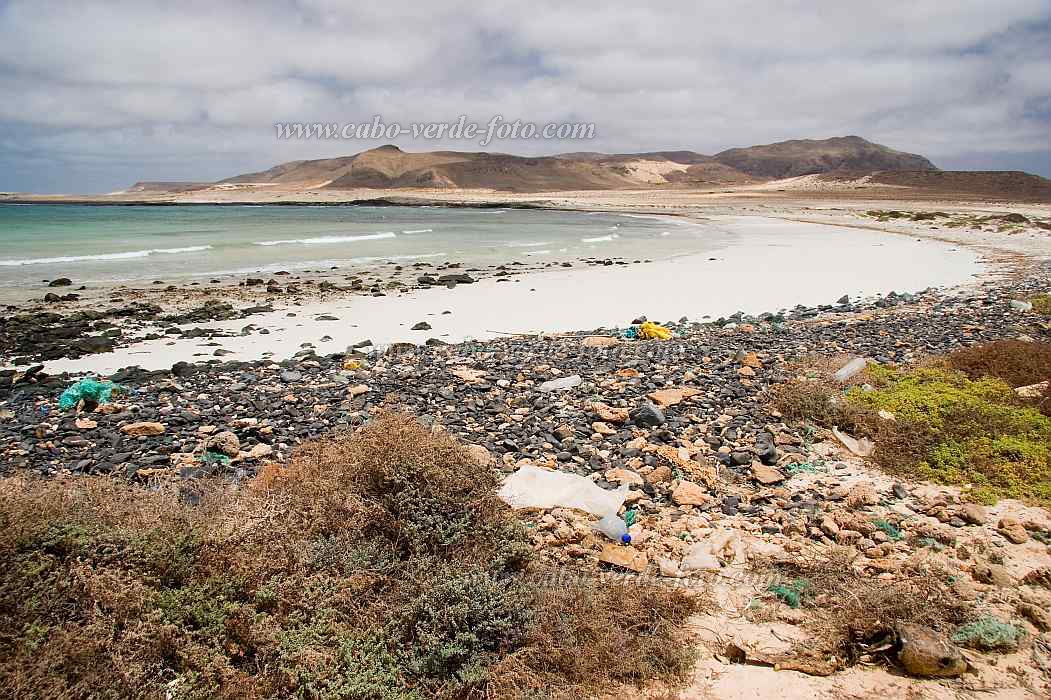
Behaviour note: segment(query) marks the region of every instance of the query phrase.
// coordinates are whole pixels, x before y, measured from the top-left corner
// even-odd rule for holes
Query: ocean
[[[0,204],[0,289],[38,288],[44,280],[68,276],[78,285],[150,282],[272,272],[363,268],[385,263],[460,262],[469,265],[571,260],[587,257],[638,259],[658,259],[707,250],[725,234],[716,228],[666,217],[540,210],[427,207],[270,205],[117,206]]]

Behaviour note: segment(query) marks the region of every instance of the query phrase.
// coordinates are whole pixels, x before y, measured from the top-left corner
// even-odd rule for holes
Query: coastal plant
[[[1031,297],[1027,300],[1033,305],[1033,311],[1039,314],[1047,316],[1051,316],[1051,294],[1043,293]]]
[[[0,479],[0,685],[10,697],[157,697],[188,698],[323,697],[362,698],[567,697],[602,693],[625,684],[641,686],[654,681],[673,686],[687,679],[695,654],[684,621],[705,603],[696,595],[647,583],[625,583],[578,577],[569,585],[549,586],[550,576],[535,575],[528,533],[496,494],[497,476],[454,441],[403,415],[385,414],[356,433],[333,436],[301,447],[290,464],[241,489],[224,482],[202,482],[193,506],[174,489],[147,489],[103,478],[83,477],[71,481]]]
[[[973,499],[989,504],[1007,496],[1044,504],[1051,503],[1051,419],[1035,407],[1022,402],[1004,381],[990,377],[971,379],[959,372],[928,367],[906,370],[877,367],[869,369],[876,391],[851,390],[847,399],[867,416],[882,410],[895,415],[893,421],[870,418],[864,423],[877,444],[872,459],[887,471],[898,475],[969,487]]]
[[[1051,504],[1051,388],[1036,400],[1017,396],[1012,386],[1035,383],[1051,375],[1051,344],[1002,341],[965,349],[906,369],[870,364],[863,373],[867,386],[856,385],[843,391],[827,379],[795,380],[771,388],[772,404],[787,418],[828,427],[834,426],[873,439],[876,446],[870,459],[883,470],[897,476],[963,486],[971,499],[990,504],[1006,496],[1044,505]]]
[[[984,344],[971,346],[954,351],[945,357],[946,367],[962,372],[972,379],[991,377],[1002,380],[1012,388],[1034,384],[1051,378],[1051,343],[1043,342],[1028,342],[1013,340],[1002,340]]]

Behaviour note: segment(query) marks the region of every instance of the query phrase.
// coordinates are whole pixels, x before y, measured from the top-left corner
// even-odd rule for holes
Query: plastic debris
[[[201,462],[207,465],[211,465],[220,464],[227,467],[231,462],[231,458],[227,455],[219,452],[211,451],[206,451],[198,458]]]
[[[1017,300],[1012,299],[1009,303],[1011,308],[1018,311],[1027,312],[1033,310],[1033,304],[1027,301]]]
[[[694,544],[682,560],[681,570],[685,572],[694,571],[716,571],[725,566],[735,565],[740,566],[746,565],[750,558],[781,558],[784,554],[783,549],[777,545],[733,530],[716,530],[703,539]]]
[[[628,532],[628,527],[625,521],[623,520],[614,513],[611,513],[604,516],[594,527],[612,540],[626,544],[631,543],[631,536]]]
[[[59,396],[59,409],[66,410],[74,407],[82,400],[87,403],[104,404],[108,402],[114,392],[121,392],[121,387],[108,381],[99,381],[93,378],[84,378],[69,387]]]
[[[818,466],[810,462],[805,462],[803,463],[794,463],[790,464],[785,468],[785,472],[792,476],[803,473],[815,473],[819,472]]]
[[[581,476],[538,468],[532,465],[523,465],[518,471],[506,478],[499,492],[500,498],[514,508],[548,508],[562,507],[580,510],[602,517],[618,513],[627,495],[629,484],[625,483],[615,491],[605,490],[590,480]]]
[[[667,340],[673,337],[673,331],[667,327],[647,321],[638,325],[634,325],[629,327],[622,332],[622,337],[629,340],[642,339]]]
[[[802,598],[807,595],[811,588],[811,583],[805,579],[799,578],[789,583],[773,583],[766,589],[792,608],[798,608],[802,602]]]
[[[853,377],[865,368],[867,363],[865,359],[859,357],[855,357],[848,362],[833,374],[834,380],[841,383],[847,381]]]
[[[663,326],[648,321],[641,324],[638,329],[638,336],[644,339],[667,340],[671,338],[673,334],[671,330]]]
[[[856,439],[839,431],[835,426],[832,430],[833,435],[854,455],[862,457],[867,457],[871,455],[874,449],[874,444],[866,438]]]
[[[542,383],[539,387],[540,392],[548,392],[564,390],[580,385],[583,381],[581,375],[569,375],[571,376],[562,377]]]
[[[985,651],[1014,651],[1026,634],[1023,629],[1002,621],[994,617],[988,616],[961,627],[950,637],[953,642],[968,647]]]

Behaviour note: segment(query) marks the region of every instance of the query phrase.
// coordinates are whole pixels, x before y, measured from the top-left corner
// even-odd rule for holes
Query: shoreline
[[[196,348],[177,340],[181,357],[162,344],[163,330],[147,318],[130,321],[131,336],[116,339],[116,354],[87,355],[82,361],[53,359],[48,368],[118,370],[124,357],[131,364],[152,350],[176,361],[199,360],[218,349],[245,358],[237,337],[243,328],[250,327],[249,335],[289,326],[280,316],[285,311],[316,317],[336,310],[341,321],[353,323],[358,308],[365,307],[367,316],[377,304],[398,318],[397,325],[385,324],[382,333],[356,323],[362,334],[353,341],[369,338],[377,343],[438,341],[455,342],[506,333],[576,332],[608,326],[623,326],[640,313],[664,320],[686,318],[698,322],[739,311],[756,313],[781,309],[777,290],[768,290],[769,302],[744,304],[736,308],[683,309],[667,303],[666,279],[682,272],[691,252],[643,262],[617,258],[547,258],[500,265],[459,265],[448,259],[440,262],[371,263],[360,268],[329,271],[303,269],[276,279],[282,286],[253,286],[252,272],[218,275],[206,285],[200,281],[212,273],[203,273],[178,280],[179,284],[133,286],[129,281],[86,290],[83,298],[73,302],[32,300],[6,306],[15,313],[76,313],[115,303],[154,306],[171,315],[193,314],[211,305],[229,304],[250,310],[251,316],[226,313],[231,320],[204,327],[198,324],[216,320],[200,314],[190,336],[220,343]],[[969,229],[952,230],[933,221],[877,221],[866,217],[863,200],[849,208],[785,207],[780,205],[696,207],[675,211],[636,205],[626,211],[595,207],[583,200],[564,210],[610,213],[687,224],[718,226],[746,222],[749,226],[820,227],[841,232],[859,231],[863,239],[885,238],[886,245],[903,246],[916,242],[935,243],[976,265],[973,282],[1021,276],[1044,266],[1051,257],[1051,234],[1034,230],[1024,235]],[[491,289],[511,304],[557,304],[580,295],[573,281],[586,285],[612,263],[618,269],[647,268],[628,275],[627,283],[652,290],[649,296],[660,301],[632,303],[614,317],[585,317],[578,313],[572,322],[562,319],[552,324],[539,320],[503,327],[503,323],[452,323],[430,335],[406,331],[413,323],[441,318],[433,297],[448,290],[414,284],[416,276],[468,271],[479,283],[459,286],[448,299],[454,305],[459,295],[471,299],[478,289]],[[822,294],[797,299],[789,292],[787,306],[828,304],[846,292],[854,298],[896,291],[918,291],[930,285],[956,287],[972,279],[892,282],[862,290],[854,289],[845,278],[842,289],[826,288]],[[289,333],[298,348],[329,336],[324,342],[335,352],[348,333],[332,333],[333,325],[303,324]],[[561,291],[541,290],[532,297],[503,292],[535,278],[539,284],[566,275],[557,281]],[[598,307],[623,290],[615,287],[604,295],[592,294],[592,302]],[[741,269],[741,280],[754,287],[745,256],[735,262]],[[487,201],[478,205],[495,209],[513,206],[509,201]],[[707,275],[714,261],[696,261],[694,268]],[[156,337],[149,348],[138,345],[135,339]],[[971,212],[971,205],[944,208],[951,212]],[[285,357],[295,351],[288,341],[280,342]],[[792,279],[778,278],[784,288],[795,286]],[[820,272],[820,266],[813,265],[804,278]],[[892,273],[899,266],[890,260],[884,266]],[[866,273],[871,273],[871,262],[859,261]],[[723,279],[728,289],[739,280]],[[121,329],[130,322],[113,318]],[[347,279],[365,278],[348,287]],[[262,277],[282,273],[260,271]],[[723,291],[706,289],[712,296]]]
[[[750,315],[785,313],[798,306],[816,308],[847,295],[852,301],[932,288],[959,287],[991,272],[971,251],[940,243],[877,235],[846,235],[841,228],[824,224],[802,224],[757,217],[732,217],[716,222],[729,239],[708,253],[682,255],[647,263],[563,268],[556,260],[550,267],[504,277],[485,276],[472,284],[409,291],[378,297],[355,295],[285,304],[273,300],[271,308],[246,318],[180,326],[186,330],[209,331],[211,336],[199,333],[179,339],[168,335],[78,359],[45,361],[46,371],[109,373],[133,364],[151,370],[220,357],[233,360],[286,359],[308,346],[338,352],[368,339],[376,348],[396,343],[457,342],[489,339],[499,335],[562,333],[625,327],[640,314],[669,324],[688,320],[702,323],[739,313]],[[427,324],[422,330],[411,330],[413,324]]]

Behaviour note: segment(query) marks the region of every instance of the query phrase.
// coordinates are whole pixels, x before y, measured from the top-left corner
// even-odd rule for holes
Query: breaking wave
[[[4,260],[0,260],[0,266],[21,266],[43,264],[65,264],[85,262],[144,258],[156,254],[174,254],[198,252],[212,249],[212,245],[202,245],[177,248],[151,249],[114,253],[88,255]]]
[[[253,242],[254,245],[265,246],[271,246],[293,244],[309,245],[318,244],[328,244],[349,242],[365,240],[373,240],[395,238],[396,234],[393,232],[384,232],[380,233],[349,236],[328,236],[298,239],[288,239],[268,241],[257,241]]]

